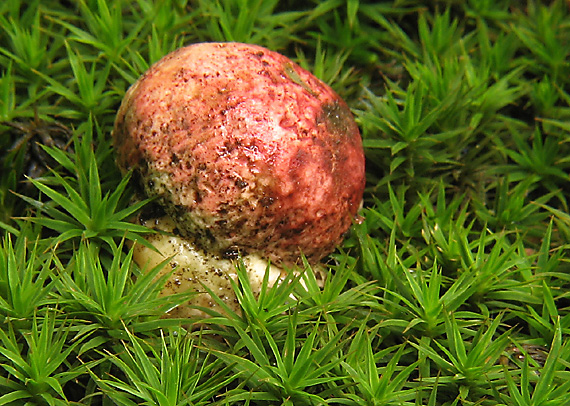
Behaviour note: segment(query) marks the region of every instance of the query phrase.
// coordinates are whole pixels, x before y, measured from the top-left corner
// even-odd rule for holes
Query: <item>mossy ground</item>
[[[145,0],[9,1],[0,3],[0,225],[3,233],[0,249],[0,404],[27,405],[210,405],[570,405],[570,319],[568,246],[570,239],[570,13],[567,1],[396,1]],[[143,273],[132,261],[128,241],[144,242],[145,229],[128,221],[144,205],[130,206],[131,188],[115,166],[110,134],[115,114],[125,91],[148,66],[179,46],[200,41],[238,41],[258,44],[288,55],[329,84],[348,102],[360,125],[367,157],[367,186],[362,218],[328,263],[329,278],[322,289],[308,271],[299,280],[292,278],[254,297],[242,268],[235,289],[242,307],[242,314],[219,314],[200,322],[160,318],[162,313],[185,297],[160,298],[159,268]]]

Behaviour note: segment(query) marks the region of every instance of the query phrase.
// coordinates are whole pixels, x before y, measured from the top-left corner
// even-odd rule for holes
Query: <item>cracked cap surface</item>
[[[204,247],[221,253],[233,249],[256,252],[277,263],[291,264],[297,261],[301,251],[313,264],[332,252],[350,226],[361,203],[365,181],[364,157],[359,130],[347,105],[331,88],[284,56],[259,46],[237,43],[200,43],[178,49],[157,62],[128,90],[117,116],[113,133],[119,166],[124,170],[134,169],[146,196],[155,197],[177,224],[180,233],[198,239]]]

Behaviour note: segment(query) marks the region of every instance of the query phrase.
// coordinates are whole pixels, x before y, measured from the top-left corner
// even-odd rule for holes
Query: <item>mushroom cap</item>
[[[119,167],[125,171],[132,169],[146,195],[155,199],[176,222],[180,235],[194,237],[205,249],[228,255],[236,250],[258,253],[276,263],[294,264],[302,252],[313,264],[332,252],[350,226],[361,204],[365,181],[364,155],[359,130],[347,105],[331,88],[284,56],[259,46],[239,43],[199,43],[178,49],[154,64],[128,91],[118,112],[113,133]]]

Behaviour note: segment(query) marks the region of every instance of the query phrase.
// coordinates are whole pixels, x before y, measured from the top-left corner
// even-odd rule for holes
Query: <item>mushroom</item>
[[[169,233],[153,235],[149,240],[166,256],[173,256],[172,264],[177,267],[164,290],[164,294],[181,289],[202,290],[202,282],[230,303],[235,301],[228,279],[235,276],[235,257],[243,258],[254,287],[259,285],[269,261],[272,283],[280,277],[282,270],[295,267],[303,254],[311,264],[317,264],[336,248],[351,225],[361,204],[365,181],[364,157],[360,133],[348,106],[331,88],[283,55],[255,45],[231,43],[198,43],[178,49],[157,62],[129,88],[118,111],[113,132],[118,166],[125,172],[131,169],[144,195],[154,199],[167,215],[145,223]],[[174,309],[170,315],[185,317],[196,313],[192,306],[214,304],[209,296],[200,295],[190,306]],[[164,259],[139,246],[134,259],[140,264],[154,265]]]

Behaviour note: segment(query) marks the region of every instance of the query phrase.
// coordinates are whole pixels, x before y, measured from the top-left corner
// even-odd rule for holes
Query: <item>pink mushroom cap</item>
[[[365,163],[360,133],[348,106],[330,87],[283,55],[255,45],[236,43],[200,43],[178,49],[154,64],[128,91],[119,110],[113,131],[118,165],[124,172],[133,169],[146,195],[155,199],[174,220],[181,235],[194,238],[203,246],[220,254],[233,249],[258,253],[276,263],[294,264],[302,253],[314,264],[333,251],[351,225],[361,204],[365,183]]]

